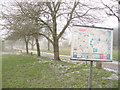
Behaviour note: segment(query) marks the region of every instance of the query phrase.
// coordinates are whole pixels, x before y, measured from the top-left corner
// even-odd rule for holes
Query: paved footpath
[[[102,67],[103,67],[103,69],[105,69],[110,71],[118,72],[118,63],[120,65],[120,63],[118,61],[113,61],[113,62],[102,62]],[[53,53],[41,52],[41,54],[42,56],[47,56],[50,57],[51,59],[53,59]],[[67,55],[60,55],[60,57],[62,60],[70,60],[70,56],[67,56]],[[72,63],[73,62],[74,63],[74,62],[78,62],[78,63],[81,62],[81,61],[73,61],[72,59],[71,61],[68,61]],[[30,52],[32,52],[36,54],[36,51],[32,51],[31,49]],[[82,63],[86,63],[86,62],[82,61]],[[96,64],[94,63],[94,67]],[[88,62],[87,62],[88,63]]]

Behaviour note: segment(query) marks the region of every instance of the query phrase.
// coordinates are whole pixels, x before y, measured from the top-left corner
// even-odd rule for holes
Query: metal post
[[[88,85],[89,90],[91,90],[92,86],[92,69],[93,61],[90,61],[90,70],[89,74],[90,72],[89,79],[89,87]]]

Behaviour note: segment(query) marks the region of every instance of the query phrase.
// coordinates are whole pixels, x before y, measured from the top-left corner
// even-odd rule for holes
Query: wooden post
[[[31,57],[33,55],[32,51],[31,53]]]
[[[20,53],[22,53],[22,50],[20,50]]]
[[[2,43],[2,51],[5,51],[5,45],[3,40]]]
[[[102,69],[102,62],[96,62],[96,68],[101,69]]]

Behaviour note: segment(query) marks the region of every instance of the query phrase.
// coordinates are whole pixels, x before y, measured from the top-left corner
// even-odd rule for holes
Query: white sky
[[[106,21],[100,24],[101,23],[95,25],[106,27],[111,28],[117,28],[118,26],[118,21],[116,17],[112,16],[108,17]]]
[[[95,24],[95,26],[104,27],[113,28],[117,28],[118,26],[118,22],[117,18],[113,16],[110,16],[106,18],[107,20],[101,23],[97,24]],[[6,2],[7,3],[11,1],[15,1],[13,0],[0,0],[0,3],[2,3]],[[110,0],[102,0],[106,3]],[[0,31],[0,36],[4,33]],[[0,10],[2,10],[2,7],[0,5]],[[92,0],[88,0],[90,1]],[[1,21],[0,20],[0,22],[1,22]]]

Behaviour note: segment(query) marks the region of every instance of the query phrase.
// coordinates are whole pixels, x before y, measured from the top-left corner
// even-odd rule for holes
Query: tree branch
[[[43,36],[53,44],[53,41],[47,36],[45,34],[39,33],[39,35]]]
[[[116,13],[111,9],[113,8],[111,8],[107,5],[101,0],[102,4],[110,10],[112,14],[108,14],[106,11],[106,14],[111,16],[112,15],[116,17],[117,17],[118,21],[120,21],[120,19],[118,15],[116,15]]]
[[[69,25],[71,20],[72,20],[73,13],[79,2],[74,2],[74,5],[70,13],[70,15],[69,19],[64,27],[60,33],[59,32],[58,39],[59,39],[65,31],[68,26]]]
[[[57,2],[56,7],[55,5],[56,10],[55,8],[56,14],[59,9],[61,4],[61,3],[62,2]]]
[[[29,35],[29,36],[34,35],[40,35],[44,37],[48,40],[53,44],[53,42],[49,37],[42,33],[32,33],[30,34]]]

